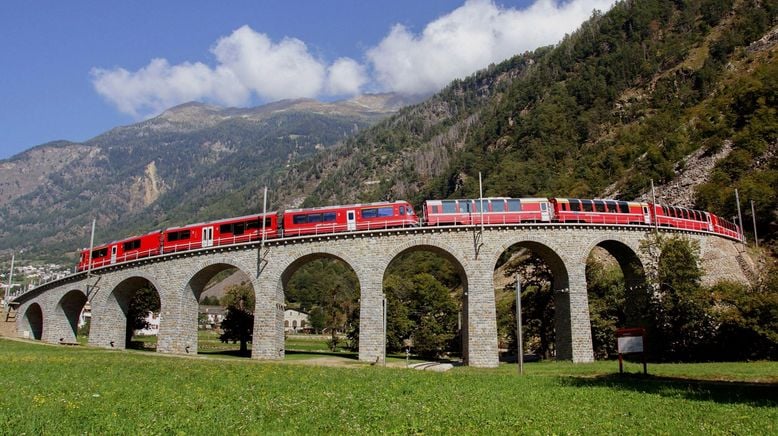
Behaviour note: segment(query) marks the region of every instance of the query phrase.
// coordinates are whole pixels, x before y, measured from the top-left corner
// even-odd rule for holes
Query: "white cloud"
[[[96,91],[123,112],[136,117],[143,117],[156,114],[174,105],[193,100],[203,100],[231,106],[250,104],[253,95],[263,101],[270,101],[291,98],[314,97],[327,93],[342,95],[358,94],[367,79],[362,66],[348,58],[340,58],[329,67],[311,55],[303,41],[288,37],[275,44],[267,35],[256,32],[246,25],[227,36],[218,40],[211,50],[218,62],[214,68],[199,62],[171,65],[164,59],[154,59],[146,66],[134,72],[121,68],[110,69],[93,68],[91,73]]]
[[[501,61],[521,52],[557,42],[567,33],[574,31],[596,9],[607,10],[614,0],[541,0],[522,10],[497,6],[492,0],[469,0],[464,5],[426,25],[420,34],[415,34],[401,24],[395,24],[379,45],[366,50],[366,65],[349,58],[339,58],[330,64],[312,55],[304,42],[294,38],[284,38],[279,43],[245,25],[219,40],[211,49],[216,61],[215,67],[200,62],[171,65],[164,59],[154,59],[146,66],[134,72],[121,68],[107,69],[93,67],[91,74],[96,91],[123,112],[138,117],[153,115],[174,105],[193,100],[207,101],[230,106],[248,105],[254,100],[270,101],[288,98],[356,95],[366,88],[412,94],[435,92],[455,78],[462,78],[492,63]]]
[[[415,35],[402,25],[395,25],[389,34],[377,45],[366,53],[374,71],[375,79],[382,89],[406,93],[424,93],[439,90],[455,78],[462,78],[494,62],[499,62],[516,54],[542,46],[558,42],[566,33],[570,33],[589,17],[594,9],[607,10],[614,0],[574,0],[564,3],[559,3],[552,0],[539,0],[524,10],[501,8],[489,0],[470,0],[460,7],[428,24],[419,35]]]
[[[348,58],[339,58],[328,68],[327,87],[327,93],[331,95],[354,95],[359,93],[363,86],[367,83],[368,79],[365,67],[352,59]]]

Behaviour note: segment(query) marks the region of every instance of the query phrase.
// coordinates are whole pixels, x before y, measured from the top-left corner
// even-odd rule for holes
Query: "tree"
[[[229,341],[240,341],[240,354],[247,354],[247,344],[252,338],[253,333],[254,317],[253,313],[255,302],[255,298],[253,290],[251,286],[245,282],[227,287],[223,301],[227,308],[227,314],[221,326],[223,332],[220,336],[220,340],[224,342]]]
[[[151,287],[144,287],[136,291],[132,297],[128,306],[127,315],[126,343],[130,345],[133,334],[137,330],[147,329],[150,326],[146,319],[150,313],[159,313],[161,306],[160,298],[156,290]]]
[[[201,305],[206,305],[215,306],[220,305],[220,302],[217,296],[206,296],[201,299],[200,304]]]
[[[454,351],[457,334],[457,321],[458,307],[449,289],[444,286],[432,275],[422,273],[406,278],[398,276],[391,276],[387,279],[384,290],[387,296],[387,345],[390,350],[399,351],[404,349],[404,340],[411,339],[413,343],[413,350],[418,354],[425,357],[436,358],[447,352]]]

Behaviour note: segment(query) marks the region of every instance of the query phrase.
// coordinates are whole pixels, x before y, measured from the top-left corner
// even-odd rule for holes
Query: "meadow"
[[[640,364],[627,364],[628,374],[619,375],[616,361],[581,364],[546,362],[525,364],[525,375],[518,377],[515,364],[492,369],[457,367],[445,374],[404,369],[401,360],[386,368],[354,362],[340,368],[306,364],[296,357],[283,362],[271,363],[209,355],[186,358],[132,350],[113,351],[82,347],[67,347],[0,339],[0,434],[96,433],[100,434],[223,433],[404,433],[538,433],[593,434],[612,433],[637,434],[778,434],[778,362],[649,365],[649,376],[642,376]]]

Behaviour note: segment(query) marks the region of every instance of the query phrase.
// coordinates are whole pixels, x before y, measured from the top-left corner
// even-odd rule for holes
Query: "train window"
[[[140,248],[141,243],[140,239],[137,239],[123,243],[123,249],[125,252],[128,251],[135,250]]]
[[[607,212],[612,213],[616,213],[617,211],[617,206],[615,201],[605,201],[605,204]]]
[[[516,199],[509,199],[508,201],[507,199],[508,211],[511,212],[520,212],[522,209],[520,200]]]
[[[574,199],[573,200],[569,200],[570,211],[579,212],[581,209],[579,201]]]
[[[171,232],[167,234],[167,238],[169,242],[180,240],[187,240],[189,239],[191,234],[189,230],[183,230],[181,231],[175,232]]]
[[[435,213],[441,213],[441,206],[437,205],[436,205],[432,207],[432,212]]]
[[[493,213],[494,212],[505,212],[505,204],[504,200],[493,200],[491,203]]]
[[[308,223],[317,223],[322,222],[322,214],[309,214],[308,217]]]
[[[393,207],[382,207],[378,209],[377,214],[378,217],[391,217],[395,215]]]
[[[221,226],[220,224],[219,230],[221,234],[226,234],[230,233],[230,235],[233,231],[233,225],[231,224],[222,224]]]
[[[308,216],[306,215],[296,215],[294,216],[293,217],[293,224],[306,224],[308,221]]]
[[[331,222],[336,220],[336,216],[337,216],[335,212],[324,212],[322,216],[322,222]]]
[[[107,248],[101,248],[103,249],[94,250],[92,253],[92,259],[104,257],[107,255]]]
[[[583,210],[586,212],[592,212],[593,210],[593,205],[591,200],[581,200]]]
[[[446,200],[442,201],[443,213],[455,213],[457,212],[456,207],[456,201],[453,200],[445,201]]]
[[[246,226],[246,222],[242,222],[238,223],[235,223],[233,226],[234,231],[233,234],[236,235],[240,235],[244,234]]]
[[[622,201],[617,202],[617,203],[619,210],[619,212],[624,213],[629,213],[629,207],[628,203],[623,201]]]
[[[604,202],[596,200],[593,202],[595,210],[598,212],[605,212],[605,206]]]
[[[481,209],[481,201],[480,199],[478,200],[474,200],[473,202],[472,211],[476,213],[480,213]],[[488,206],[487,204],[487,208],[488,210]]]
[[[362,208],[361,213],[362,218],[375,218],[377,215],[377,209],[363,209]]]

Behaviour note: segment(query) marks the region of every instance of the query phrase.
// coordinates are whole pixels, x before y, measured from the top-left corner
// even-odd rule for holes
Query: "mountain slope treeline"
[[[606,14],[595,12],[590,20],[556,46],[525,53],[454,83],[425,103],[411,107],[346,141],[343,145],[291,171],[294,180],[320,180],[304,204],[312,205],[408,197],[418,205],[424,198],[478,196],[478,172],[483,174],[485,195],[598,197],[606,194],[631,200],[648,191],[651,179],[658,184],[672,182],[690,154],[701,149],[706,156],[731,147],[693,194],[693,203],[685,206],[705,208],[728,218],[734,216],[734,189],[739,187],[742,200],[755,200],[760,235],[774,236],[777,204],[776,149],[778,125],[776,114],[776,6],[772,2],[720,0],[649,0],[620,2]],[[672,197],[660,201],[675,202]]]

